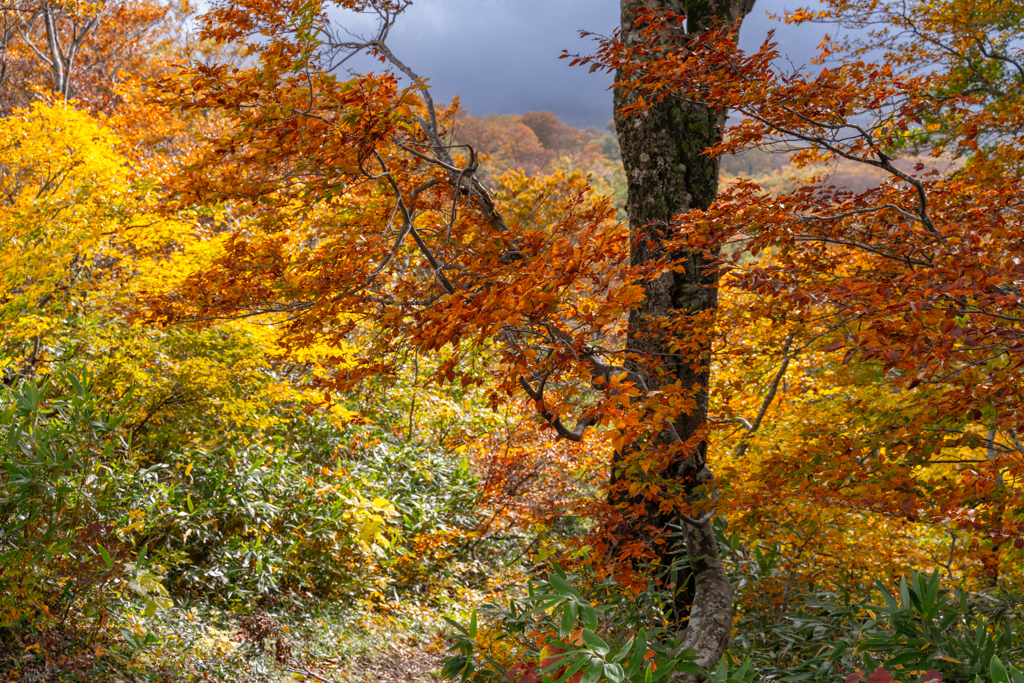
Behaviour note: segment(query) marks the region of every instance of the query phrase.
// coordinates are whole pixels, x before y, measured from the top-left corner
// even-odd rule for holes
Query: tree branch
[[[737,459],[742,458],[748,450],[749,440],[753,434],[760,426],[769,408],[777,393],[778,387],[788,368],[788,364],[795,354],[789,353],[795,337],[795,332],[791,332],[787,337],[783,346],[783,354],[782,361],[778,370],[770,383],[768,391],[753,422],[749,422],[740,418],[745,424],[747,431],[742,437],[734,452],[733,458]]]

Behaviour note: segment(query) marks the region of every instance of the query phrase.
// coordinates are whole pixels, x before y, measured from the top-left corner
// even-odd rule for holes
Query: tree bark
[[[685,264],[684,272],[671,271],[645,283],[645,295],[640,307],[630,313],[628,339],[632,369],[643,376],[649,390],[677,381],[695,393],[696,404],[691,412],[679,416],[673,426],[683,443],[700,433],[707,418],[710,371],[710,335],[696,328],[690,333],[698,351],[684,356],[669,349],[673,341],[658,322],[683,316],[706,315],[717,308],[717,275],[707,271],[705,256],[699,253],[665,253],[664,239],[675,215],[694,209],[708,209],[718,193],[718,161],[701,154],[720,140],[725,113],[668,98],[640,114],[624,117],[616,112],[615,122],[628,184],[627,210],[632,242],[631,265],[640,266],[668,256]],[[682,561],[689,567],[688,590],[682,591],[675,612],[689,615],[682,649],[696,650],[698,665],[711,670],[725,653],[732,625],[732,598],[730,584],[720,558],[709,514],[697,519],[680,520],[678,515],[660,512],[658,501],[643,501],[647,527],[664,531],[678,524],[682,529],[681,537],[660,553],[664,564]],[[628,47],[641,42],[640,31],[632,24],[637,8],[665,9],[687,15],[687,31],[701,32],[718,20],[738,23],[752,8],[754,0],[621,0],[621,40]],[[702,440],[688,457],[677,460],[659,475],[680,483],[689,494],[701,495],[694,490],[712,479],[706,464],[706,444]],[[617,453],[613,469],[613,502],[626,502],[615,486],[625,454]],[[631,101],[631,94],[615,89],[615,112]]]

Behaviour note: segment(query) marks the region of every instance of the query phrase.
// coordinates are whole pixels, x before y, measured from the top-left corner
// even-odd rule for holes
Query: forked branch
[[[533,388],[529,381],[524,377],[519,377],[519,383],[526,393],[535,401],[538,412],[556,431],[561,437],[574,442],[580,442],[587,428],[596,424],[599,420],[594,416],[583,416],[578,419],[574,429],[568,429],[561,420],[559,416],[548,408],[544,399],[544,392],[547,380],[550,375],[550,371],[545,371],[541,376],[537,389]]]

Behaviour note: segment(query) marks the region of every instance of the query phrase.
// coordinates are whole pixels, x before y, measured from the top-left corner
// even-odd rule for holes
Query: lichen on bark
[[[699,434],[707,418],[710,371],[709,333],[695,325],[688,334],[696,350],[685,356],[675,351],[678,338],[665,332],[663,322],[680,316],[704,319],[717,308],[717,280],[702,253],[665,253],[665,239],[676,215],[694,209],[708,209],[718,192],[718,160],[703,153],[720,140],[725,114],[682,99],[666,98],[638,115],[624,116],[617,112],[634,97],[620,88],[615,91],[616,124],[628,185],[627,211],[632,242],[631,263],[638,267],[666,257],[683,265],[645,282],[643,303],[630,313],[627,343],[631,358],[628,364],[645,379],[649,391],[674,381],[695,392],[694,408],[675,419],[675,437],[684,442]],[[680,593],[688,616],[682,648],[696,650],[698,664],[710,670],[718,663],[727,646],[732,624],[732,600],[730,584],[720,558],[710,518],[682,520],[679,515],[661,512],[658,502],[645,501],[647,526],[655,529],[682,528],[681,539],[661,553],[663,563],[681,562],[690,570],[689,589]],[[633,22],[636,10],[645,7],[687,14],[687,31],[699,33],[718,21],[739,22],[751,10],[754,0],[621,0],[621,40],[626,47],[638,44],[642,36]],[[687,458],[680,459],[659,475],[678,481],[687,492],[698,497],[711,476],[705,461],[706,445],[701,441]],[[615,486],[626,453],[617,453],[612,476],[613,502],[627,502]]]

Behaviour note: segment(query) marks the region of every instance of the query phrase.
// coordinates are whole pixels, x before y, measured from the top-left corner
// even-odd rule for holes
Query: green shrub
[[[118,530],[129,522],[129,502],[115,482],[124,478],[129,445],[122,435],[125,405],[99,406],[88,380],[60,374],[44,382],[27,382],[0,390],[0,421],[5,433],[0,449],[3,468],[0,472],[0,623],[2,627],[43,631],[51,627],[80,623],[86,618],[100,630],[109,622],[100,615],[118,604],[132,603],[141,597],[146,615],[167,604],[167,594],[152,566],[141,565],[139,555],[121,540]]]
[[[148,544],[150,551],[174,566],[169,575],[176,594],[246,604],[254,600],[301,599],[353,599],[408,590],[426,594],[462,571],[459,555],[464,554],[464,538],[478,523],[476,481],[463,459],[441,451],[382,439],[362,428],[342,429],[309,417],[308,424],[271,434],[233,429],[215,447],[165,455],[161,463],[139,468],[133,478],[122,480],[122,496],[134,498],[137,521],[130,533],[136,545]]]
[[[573,583],[577,576],[567,574],[556,566],[546,581],[530,582],[526,597],[510,600],[508,607],[488,602],[475,611],[466,627],[449,619],[454,643],[442,669],[442,676],[449,679],[492,681],[524,681],[539,683],[543,679],[591,683],[601,680],[611,683],[667,681],[675,674],[700,674],[692,651],[681,651],[676,634],[661,626],[664,603],[672,597],[659,590],[653,580],[638,596],[627,595],[613,580],[602,581],[586,598]],[[722,682],[746,680],[750,673],[748,665],[730,673],[727,662],[716,672]],[[478,626],[478,613],[487,627]],[[653,659],[646,657],[649,651],[656,653]]]
[[[759,614],[745,615],[738,624],[732,648],[751,662],[764,680],[795,681],[833,681],[838,677],[883,668],[893,676],[916,681],[919,675],[932,670],[948,683],[969,683],[979,676],[985,676],[994,655],[1018,662],[1024,654],[1024,619],[1017,601],[1007,594],[974,593],[961,589],[941,589],[938,573],[929,576],[914,571],[901,581],[897,596],[878,583],[882,605],[825,590],[792,598],[793,609],[770,620]]]
[[[1018,683],[1011,671],[1003,677],[1000,661],[1018,662],[1024,659],[1024,616],[1013,596],[943,589],[938,574],[910,573],[894,595],[878,583],[883,605],[826,591],[792,597],[787,613],[741,612],[729,651],[715,670],[702,673],[710,681],[846,681],[850,683],[927,683]],[[444,667],[445,677],[497,681],[503,678],[529,683],[539,683],[544,676],[576,683],[575,673],[581,673],[581,683],[603,680],[648,680],[647,672],[628,666],[637,643],[656,652],[654,679],[673,672],[696,673],[689,653],[679,651],[681,634],[661,627],[671,596],[654,577],[639,595],[626,594],[612,581],[597,582],[583,595],[560,570],[543,582],[531,584],[527,596],[506,605],[483,604],[465,626],[452,621],[454,645]],[[765,572],[772,571],[767,556],[758,565]],[[745,578],[757,582],[758,576],[747,573]]]
[[[949,590],[941,588],[937,570],[931,577],[915,572],[901,580],[897,597],[879,583],[878,587],[885,604],[875,608],[885,629],[866,633],[859,650],[876,654],[888,670],[898,667],[911,671],[938,670],[943,674],[943,680],[966,683],[988,670],[994,656],[1004,657],[1011,661],[1020,661],[1024,655],[1024,638],[1022,632],[1024,617],[1009,595],[1003,595],[1004,601],[985,593],[971,593],[963,589]]]

